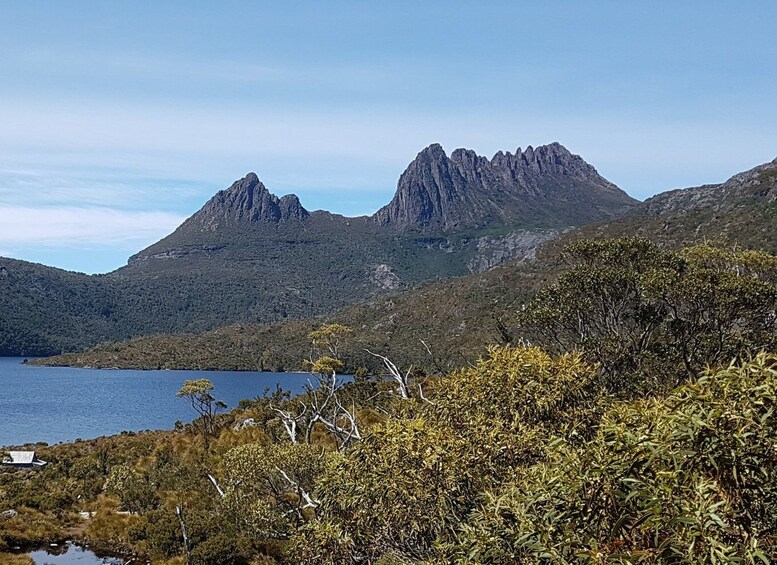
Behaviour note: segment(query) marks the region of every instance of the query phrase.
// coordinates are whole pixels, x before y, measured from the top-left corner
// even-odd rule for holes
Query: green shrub
[[[582,448],[572,448],[561,441],[551,459],[532,467],[521,479],[485,495],[484,503],[462,528],[462,540],[455,555],[461,563],[553,562],[678,563],[766,563],[777,551],[777,428],[777,357],[760,355],[752,361],[705,374],[698,382],[680,387],[666,399],[616,404],[604,419],[598,437]]]

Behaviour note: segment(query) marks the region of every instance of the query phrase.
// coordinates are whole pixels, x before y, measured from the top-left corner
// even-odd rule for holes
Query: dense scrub
[[[94,543],[145,553],[159,563],[188,561],[193,564],[299,563],[364,564],[435,563],[769,563],[777,557],[777,355],[777,258],[764,253],[735,251],[702,246],[671,253],[639,238],[577,243],[567,250],[568,270],[521,309],[510,312],[513,345],[492,346],[477,363],[460,370],[425,373],[394,365],[389,358],[372,357],[385,366],[381,379],[361,372],[346,385],[336,375],[360,334],[338,324],[310,333],[311,367],[320,374],[317,384],[297,398],[278,390],[242,404],[238,410],[173,431],[120,436],[40,450],[52,464],[39,473],[0,473],[0,504],[21,510],[29,521],[0,521],[0,541],[15,544],[14,529],[34,522],[43,530],[26,532],[29,538],[61,535],[78,520],[74,510],[96,511],[83,534]]]

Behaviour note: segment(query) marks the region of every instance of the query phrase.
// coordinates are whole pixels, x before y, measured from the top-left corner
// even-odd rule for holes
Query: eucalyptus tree
[[[200,427],[206,450],[209,446],[210,436],[214,434],[215,430],[215,423],[216,415],[218,411],[226,408],[226,404],[216,399],[212,394],[214,387],[211,381],[207,379],[199,379],[195,380],[186,380],[176,396],[188,399],[192,407],[199,415]]]

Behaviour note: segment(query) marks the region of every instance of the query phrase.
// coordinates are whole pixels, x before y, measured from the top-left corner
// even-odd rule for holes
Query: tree
[[[305,394],[288,404],[286,408],[272,407],[280,418],[286,432],[292,443],[298,443],[301,439],[306,443],[310,443],[315,426],[319,424],[335,438],[340,449],[346,449],[353,441],[362,439],[355,413],[355,405],[348,408],[342,404],[339,394],[343,388],[343,383],[338,377],[338,371],[344,367],[343,361],[338,357],[343,339],[353,334],[353,330],[339,324],[329,324],[309,334],[315,352],[324,354],[317,358],[311,357],[307,367],[315,375],[316,384],[308,380]]]
[[[762,252],[719,249],[705,244],[683,250],[679,255],[685,265],[683,271],[666,281],[659,281],[651,291],[664,303],[666,342],[676,345],[686,376],[692,378],[709,365],[728,363],[731,358],[745,358],[751,354],[777,344],[777,257]]]
[[[156,487],[150,481],[147,475],[138,472],[126,465],[118,465],[112,468],[105,483],[105,490],[117,496],[120,500],[123,508],[129,512],[138,513],[156,508],[160,502],[156,492]]]
[[[315,480],[321,472],[323,463],[323,452],[309,445],[287,443],[278,445],[249,444],[232,449],[225,455],[222,465],[225,495],[223,503],[233,517],[238,528],[256,539],[287,539],[295,528],[312,516],[312,510],[318,506],[318,501],[311,495]]]
[[[337,323],[325,325],[320,328],[309,333],[308,336],[316,353],[320,356],[322,350],[328,353],[329,356],[335,359],[340,359],[340,350],[347,338],[353,336],[354,332],[351,328]]]
[[[177,394],[178,397],[187,398],[195,411],[199,414],[200,426],[206,450],[209,448],[209,439],[215,430],[215,417],[218,410],[226,408],[226,404],[221,401],[216,400],[211,393],[214,388],[212,382],[206,379],[199,379],[195,380],[186,380]]]
[[[720,363],[777,344],[777,258],[764,253],[727,251],[707,246],[696,246],[677,253],[665,250],[641,237],[603,240],[582,240],[566,248],[565,257],[571,266],[555,283],[540,291],[517,316],[523,337],[556,352],[579,350],[599,365],[603,382],[612,392],[621,393],[668,391],[684,380],[691,379],[707,365]]]

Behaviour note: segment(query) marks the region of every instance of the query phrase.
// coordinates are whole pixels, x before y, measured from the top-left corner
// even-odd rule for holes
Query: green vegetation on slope
[[[764,253],[697,247],[672,253],[638,238],[578,243],[567,251],[571,266],[521,310],[510,314],[520,331],[532,336],[536,346],[493,346],[474,366],[431,377],[386,364],[389,374],[377,380],[360,373],[345,386],[336,377],[342,361],[356,347],[359,330],[330,325],[310,334],[310,354],[319,382],[297,398],[274,390],[234,411],[169,432],[119,436],[40,450],[51,465],[37,473],[0,473],[0,502],[55,528],[77,509],[98,511],[84,533],[93,542],[143,552],[161,563],[189,552],[192,565],[244,565],[248,563],[424,563],[770,563],[777,553],[777,417],[777,258]],[[24,520],[0,522],[0,540],[15,540]],[[203,384],[194,393],[219,394]],[[180,515],[190,536],[183,543]]]
[[[328,320],[338,321],[358,329],[364,347],[385,352],[407,365],[414,364],[427,370],[465,365],[475,359],[486,344],[515,339],[516,327],[503,312],[519,308],[533,292],[556,277],[565,264],[563,248],[578,239],[641,235],[669,250],[704,243],[777,253],[777,163],[772,162],[736,176],[725,183],[664,193],[649,200],[624,217],[601,224],[592,224],[566,233],[540,247],[537,261],[521,261],[455,280],[435,282],[405,293],[379,297],[310,321],[264,325],[241,324],[203,334],[182,336],[163,335],[104,345],[87,352],[55,358],[50,363],[100,367],[147,368],[296,369],[307,355],[305,334],[316,325]],[[357,351],[347,361],[351,370],[361,367],[376,368],[375,360]],[[430,357],[421,339],[431,347],[434,358]]]
[[[411,292],[388,294],[320,318],[263,325],[239,324],[204,333],[185,335],[158,335],[135,338],[124,342],[105,344],[84,352],[67,354],[39,361],[44,364],[111,368],[259,370],[299,370],[310,352],[307,334],[323,322],[338,322],[358,330],[354,345],[344,357],[350,373],[361,367],[377,370],[382,364],[363,350],[368,349],[388,355],[402,365],[415,365],[429,371],[457,367],[475,361],[488,344],[514,339],[510,312],[514,311],[551,277],[544,264],[530,262],[517,266],[499,267],[479,275],[425,285]],[[421,340],[430,347],[431,357]]]

